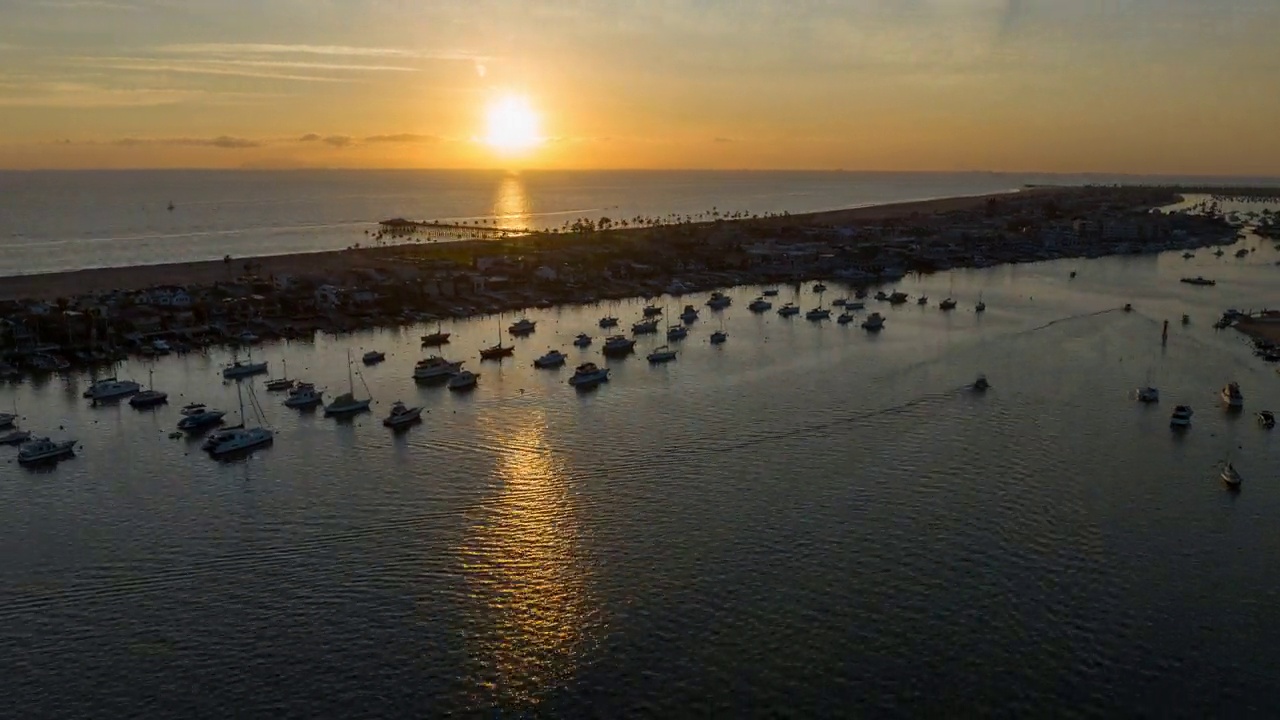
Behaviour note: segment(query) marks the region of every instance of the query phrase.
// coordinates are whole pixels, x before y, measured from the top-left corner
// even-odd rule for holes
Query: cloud
[[[223,149],[248,149],[262,147],[263,143],[259,141],[243,138],[228,136],[220,136],[212,138],[122,138],[111,142],[111,144],[123,147],[158,146],[165,146],[209,147]]]
[[[344,135],[332,135],[322,138],[321,141],[334,147],[342,148],[347,147],[353,144],[354,140],[352,137]]]
[[[247,54],[268,55],[283,54],[391,58],[404,58],[477,62],[485,58],[474,54],[462,52],[425,52],[408,49],[329,45],[255,43],[191,43],[163,45],[153,49],[159,52],[167,53],[240,56]]]
[[[79,58],[85,64],[100,68],[131,71],[213,75],[310,82],[351,82],[350,78],[329,77],[327,76],[264,72],[230,66],[224,63],[180,62],[144,58],[126,59]]]
[[[412,133],[401,133],[397,134],[375,135],[364,138],[364,142],[369,143],[418,143],[437,142],[441,139],[438,136]]]
[[[299,142],[313,142],[321,140],[322,136],[318,134],[314,133],[307,133],[298,139]]]
[[[121,107],[150,107],[200,101],[209,102],[217,97],[207,91],[146,88],[112,88],[82,83],[60,82],[44,83],[10,84],[4,85],[9,91],[0,96],[0,106],[11,107],[96,108]]]

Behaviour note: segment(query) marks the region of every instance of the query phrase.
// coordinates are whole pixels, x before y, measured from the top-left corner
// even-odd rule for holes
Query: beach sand
[[[454,252],[465,252],[471,246],[495,242],[468,240],[428,245],[400,245],[285,255],[232,258],[229,263],[221,260],[127,267],[105,268],[21,276],[0,277],[0,300],[30,299],[51,301],[60,298],[117,290],[132,291],[160,285],[209,285],[215,282],[229,282],[246,274],[245,263],[252,263],[252,273],[262,277],[273,275],[311,276],[342,273],[354,269],[400,266],[397,259],[406,255],[406,247],[413,247],[412,254],[419,258],[440,257]],[[1069,188],[1035,188],[1017,192],[916,201],[754,220],[735,220],[727,222],[744,222],[778,226],[783,224],[848,225],[980,209],[991,198],[1025,197],[1030,194],[1051,194],[1069,192]],[[566,244],[579,241],[598,242],[596,237],[583,238],[558,236]],[[642,229],[612,231],[618,234],[653,232]],[[518,238],[502,241],[508,244],[521,242]]]

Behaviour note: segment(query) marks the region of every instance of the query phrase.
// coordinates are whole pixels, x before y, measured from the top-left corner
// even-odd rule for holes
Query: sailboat
[[[343,415],[349,415],[369,410],[371,399],[356,399],[354,395],[354,379],[350,351],[348,351],[349,392],[340,395],[324,408],[326,416]]]
[[[268,368],[268,362],[254,363],[252,360],[252,354],[250,350],[249,357],[249,361],[245,363],[240,362],[237,355],[231,364],[223,368],[222,375],[224,379],[237,379],[267,372]]]
[[[148,388],[133,395],[129,401],[130,405],[136,408],[145,408],[167,403],[167,393],[155,390],[153,382],[153,369],[149,368],[148,375]]]
[[[720,320],[720,328],[710,336],[710,343],[714,345],[724,343],[727,339],[727,334],[724,329],[724,319],[722,314]]]
[[[234,453],[247,451],[273,442],[274,434],[270,429],[262,426],[261,412],[252,393],[252,389],[250,385],[251,401],[260,424],[256,427],[246,427],[243,391],[240,383],[236,383],[239,406],[240,424],[235,427],[219,430],[208,437],[202,446],[212,457],[221,457]]]
[[[979,300],[975,306],[975,312],[980,313],[986,311],[986,305],[980,292],[979,296]]]
[[[287,361],[282,358],[282,365],[284,374],[281,378],[273,379],[266,381],[265,386],[268,391],[284,391],[292,389],[295,385],[295,381],[287,377]]]
[[[424,347],[437,347],[449,343],[451,334],[442,331],[442,323],[438,322],[437,331],[426,335],[422,336],[421,340]]]
[[[812,321],[828,320],[830,317],[830,310],[823,306],[823,301],[822,297],[825,290],[825,286],[820,285],[815,287],[815,291],[819,287],[823,288],[819,292],[819,306],[806,312],[806,319]]]
[[[498,322],[498,342],[493,346],[481,350],[480,354],[481,360],[499,360],[502,358],[512,356],[514,352],[514,345],[510,346],[502,346],[501,319],[501,315],[499,315]]]
[[[1234,467],[1233,463],[1229,459],[1224,462],[1220,476],[1223,482],[1231,489],[1239,489],[1242,483],[1242,476]]]

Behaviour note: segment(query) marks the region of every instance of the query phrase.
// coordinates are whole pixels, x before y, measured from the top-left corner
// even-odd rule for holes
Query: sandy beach
[[[412,246],[414,258],[425,258],[465,251],[472,246],[496,242],[468,240],[427,245],[397,245],[336,251],[285,255],[233,258],[228,262],[223,260],[95,269],[33,275],[0,277],[0,300],[28,299],[45,300],[116,290],[136,290],[163,284],[184,285],[204,285],[232,280],[245,274],[245,263],[251,263],[253,273],[262,276],[286,274],[301,276],[343,272],[356,268],[392,267]],[[734,220],[726,222],[774,225],[853,225],[983,208],[989,198],[1025,197],[1028,193],[1048,195],[1069,192],[1070,188],[1034,188],[1017,192],[924,200],[753,220]],[[559,240],[571,242],[600,242],[599,236],[583,237],[560,235]],[[651,233],[662,229],[641,228],[610,231],[614,235]],[[522,241],[517,238],[501,241],[508,245]],[[527,241],[543,235],[526,236]]]

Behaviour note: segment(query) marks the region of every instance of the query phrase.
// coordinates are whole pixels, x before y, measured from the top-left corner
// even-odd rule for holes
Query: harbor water
[[[9,659],[0,681],[6,717],[149,717],[718,716],[1080,712],[1084,714],[1239,715],[1265,713],[1279,692],[1280,630],[1272,620],[1280,579],[1267,569],[1279,552],[1280,437],[1254,423],[1254,410],[1280,408],[1280,379],[1235,331],[1211,328],[1223,308],[1258,309],[1275,300],[1278,252],[1250,238],[1251,256],[1131,256],[956,271],[900,281],[910,304],[866,303],[888,317],[884,332],[746,311],[761,287],[728,288],[734,305],[719,314],[704,307],[706,294],[658,299],[671,323],[686,302],[702,311],[673,363],[650,367],[643,355],[663,340],[642,336],[635,356],[607,361],[612,381],[586,393],[565,384],[576,362],[601,360],[599,316],[637,320],[644,300],[528,311],[537,328],[504,363],[482,363],[477,354],[517,317],[483,317],[445,325],[454,338],[440,353],[482,374],[473,393],[416,385],[410,378],[427,325],[255,346],[252,357],[338,393],[348,390],[347,351],[356,358],[355,395],[375,398],[374,412],[344,422],[289,410],[251,379],[276,442],[240,462],[214,462],[191,440],[169,438],[184,403],[198,400],[236,413],[236,387],[219,376],[229,351],[166,357],[154,363],[154,386],[171,394],[168,407],[90,406],[84,376],[56,376],[0,388],[0,411],[16,405],[22,428],[81,441],[77,456],[43,472],[19,468],[12,448],[0,451],[0,654]],[[427,407],[422,425],[394,434],[379,423],[396,399]],[[853,294],[833,282],[820,298],[809,285],[783,287],[774,301],[809,307]],[[1241,493],[1226,492],[1215,467],[1229,456],[1246,479]],[[1217,393],[1233,379],[1245,392],[1245,412],[1227,414]],[[569,353],[568,368],[536,371],[531,361],[551,346]],[[1195,408],[1192,428],[1175,435],[1167,422],[1175,403]],[[1149,381],[1162,391],[1159,405],[1139,405],[1131,392]],[[131,360],[115,373],[146,383],[149,364]],[[387,362],[365,369],[358,358],[368,348],[387,352]],[[1185,274],[1218,279],[1212,288],[1178,283]],[[982,372],[993,386],[982,395],[966,388]],[[597,338],[585,351],[570,344],[584,330]],[[707,339],[722,323],[729,341],[714,347]],[[960,303],[950,314],[936,307],[948,295]]]

